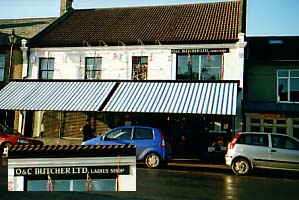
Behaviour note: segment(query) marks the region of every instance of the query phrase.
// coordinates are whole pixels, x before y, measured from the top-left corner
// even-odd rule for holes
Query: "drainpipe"
[[[27,40],[26,39],[22,39],[21,42],[21,48],[20,48],[22,51],[23,66],[22,73],[22,79],[24,79],[28,77],[29,63],[29,50],[28,52],[29,48],[25,45],[27,44]]]
[[[27,44],[27,40],[26,39],[22,39],[21,42],[21,46],[20,48],[22,52],[22,58],[23,62],[22,71],[22,79],[24,79],[28,77],[29,60],[28,55],[29,57],[29,48],[25,45]],[[19,118],[19,124],[18,131],[22,133],[23,136],[24,134],[24,125],[26,113],[26,111],[20,111]]]

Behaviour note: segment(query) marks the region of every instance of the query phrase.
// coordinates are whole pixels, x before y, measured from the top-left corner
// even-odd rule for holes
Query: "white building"
[[[93,115],[96,126],[102,126],[97,130],[108,129],[112,126],[134,123],[163,126],[166,130],[172,129],[177,130],[176,126],[182,126],[182,133],[171,133],[175,138],[179,139],[179,134],[183,134],[195,139],[202,137],[197,132],[207,132],[210,139],[215,140],[217,132],[217,137],[224,134],[227,140],[237,131],[242,129],[242,122],[241,103],[243,96],[243,81],[244,49],[246,45],[244,41],[246,10],[246,2],[241,1],[163,6],[75,10],[68,8],[66,13],[39,34],[29,41],[28,47],[23,47],[24,53],[23,78],[43,82],[54,82],[92,80],[111,81],[126,81],[151,83],[156,81],[169,89],[167,83],[178,82],[191,83],[195,82],[200,89],[202,83],[207,83],[207,89],[182,91],[182,86],[170,92],[181,93],[189,97],[173,100],[168,104],[176,104],[171,111],[166,109],[162,106],[157,109],[149,109],[140,111],[132,109],[121,110],[109,109],[103,104],[97,109],[99,117]],[[26,105],[18,106],[7,99],[2,100],[11,104],[0,104],[3,109],[27,111],[43,111],[30,114],[34,125],[32,131],[34,136],[39,136],[44,130],[45,113],[52,111],[65,112],[51,123],[51,127],[56,126],[56,131],[67,128],[69,120],[75,115],[77,121],[82,121],[79,115],[86,116],[81,112],[88,112],[92,110],[80,110],[81,114],[68,115],[66,112],[80,111],[75,109],[63,110],[56,108],[29,107],[33,103],[30,98],[26,98]],[[153,96],[147,94],[136,95],[136,90],[142,90],[140,86],[128,86],[131,97],[144,99],[136,102],[145,107],[142,103]],[[74,128],[59,134],[59,138],[66,137],[71,139]],[[182,111],[185,104],[196,106],[195,111]],[[35,94],[40,102],[45,105],[52,100],[38,97],[44,94]],[[110,117],[102,117],[106,113],[114,115],[112,122]],[[54,113],[45,115],[52,119],[58,115]],[[71,92],[65,89],[56,88],[62,93]],[[205,99],[202,104],[196,104],[204,95]],[[21,129],[26,130],[23,120],[20,124]],[[77,133],[79,123],[69,125],[76,128]],[[119,97],[116,104],[124,104]],[[104,102],[109,104],[109,97],[116,98],[108,95],[108,99]],[[69,99],[71,104],[80,104]],[[183,126],[187,126],[192,131],[187,131]],[[63,126],[57,121],[64,120]],[[153,90],[158,90],[163,87],[158,86]],[[119,91],[116,84],[116,97]],[[202,144],[193,144],[194,148]],[[161,95],[154,98],[159,98],[164,91],[160,91]],[[27,80],[22,84],[28,84]]]

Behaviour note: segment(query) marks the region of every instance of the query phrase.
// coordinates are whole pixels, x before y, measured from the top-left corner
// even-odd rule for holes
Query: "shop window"
[[[85,58],[85,60],[86,65],[85,66],[85,79],[97,80],[101,79],[102,71],[102,58],[100,57],[89,57]]]
[[[258,126],[251,126],[250,129],[251,132],[260,132],[260,127]]]
[[[252,124],[255,123],[256,124],[260,124],[260,119],[250,119],[250,123]]]
[[[299,125],[299,120],[293,120],[293,125]]]
[[[54,58],[40,58],[40,63],[39,67],[40,71],[39,78],[42,79],[53,79],[54,77]]]
[[[0,81],[4,81],[4,77],[5,67],[5,55],[0,54]]]
[[[263,122],[265,124],[273,124],[273,120],[271,119],[264,119]]]
[[[53,187],[53,191],[87,191],[86,184],[86,180],[52,180]],[[116,180],[114,179],[92,179],[91,181],[92,187],[92,191],[115,191],[116,189]],[[48,189],[47,185],[49,181],[45,180],[28,180],[27,185],[27,191],[47,191]]]
[[[137,57],[139,56],[133,56],[132,59],[132,80],[147,80],[148,68],[148,57],[146,56]]]
[[[293,137],[297,138],[298,140],[299,138],[299,128],[293,128]]]
[[[286,123],[286,120],[277,120],[276,124],[283,125],[287,124]]]
[[[286,127],[276,127],[276,133],[286,134]]]
[[[177,79],[180,80],[221,80],[222,69],[223,55],[191,55],[188,53],[187,55],[183,55],[179,54],[178,56],[177,67]]]
[[[273,128],[271,127],[264,127],[264,132],[271,133],[273,132]]]
[[[278,70],[277,75],[277,83],[278,81],[277,88],[277,97],[278,102],[299,102],[299,70]]]

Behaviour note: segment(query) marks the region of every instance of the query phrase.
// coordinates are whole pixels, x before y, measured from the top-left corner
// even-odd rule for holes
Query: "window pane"
[[[89,58],[86,58],[85,75],[85,79],[101,79],[102,65],[102,58],[100,57],[93,57]]]
[[[246,135],[241,135],[238,141],[236,142],[240,144],[245,144],[261,146],[268,146],[268,136],[265,134],[262,135],[258,134],[244,134]]]
[[[299,76],[299,70],[291,70],[290,73],[290,77],[294,77],[298,78]]]
[[[148,57],[146,56],[141,57],[133,56],[132,59],[132,80],[145,80],[147,79],[148,63]]]
[[[260,127],[258,126],[251,126],[250,129],[251,132],[260,132]]]
[[[222,55],[203,55],[205,56],[201,56],[201,74],[200,79],[203,80],[220,80],[221,78],[221,73],[222,59]]]
[[[273,128],[271,127],[265,127],[264,130],[264,132],[271,133],[273,132]]]
[[[288,77],[288,70],[278,70],[278,77]]]
[[[259,124],[260,123],[260,119],[250,119],[250,123],[255,123]]]
[[[299,120],[295,120],[294,118],[293,123],[293,125],[299,125]]]
[[[299,138],[299,128],[293,128],[293,136],[297,138],[298,140]]]
[[[291,138],[285,137],[287,136],[277,135],[272,135],[272,146],[275,148],[279,148],[288,149],[297,150],[298,148],[298,143],[294,140]]]
[[[264,119],[263,122],[265,124],[273,124],[273,120],[271,119]]]
[[[280,124],[285,125],[286,124],[286,120],[277,120],[277,124]]]
[[[3,81],[4,79],[4,69],[2,68],[0,68],[0,81]]]
[[[299,102],[299,78],[291,78],[290,81],[290,101],[295,102]]]
[[[277,133],[286,134],[286,127],[276,127],[276,131]]]
[[[4,76],[5,64],[5,55],[0,55],[0,81],[3,81],[4,80]]]
[[[48,72],[46,71],[42,71],[41,79],[47,79],[48,77]]]
[[[199,80],[199,56],[197,55],[190,55],[188,58],[188,55],[178,55],[178,60],[177,79],[180,80]]]
[[[122,136],[127,137],[127,135],[131,135],[132,129],[130,128],[121,128],[123,129],[118,129],[112,132],[107,135],[106,134],[106,138],[111,139],[122,139]]]
[[[279,79],[278,84],[279,85],[278,88],[278,100],[281,101],[288,101],[288,80],[286,79]]]
[[[134,131],[134,139],[153,139],[153,136],[152,129],[144,128],[136,128]]]

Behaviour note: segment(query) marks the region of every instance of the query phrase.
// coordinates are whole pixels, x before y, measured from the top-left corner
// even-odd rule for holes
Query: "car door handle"
[[[276,150],[272,149],[271,148],[271,152],[276,152]]]

